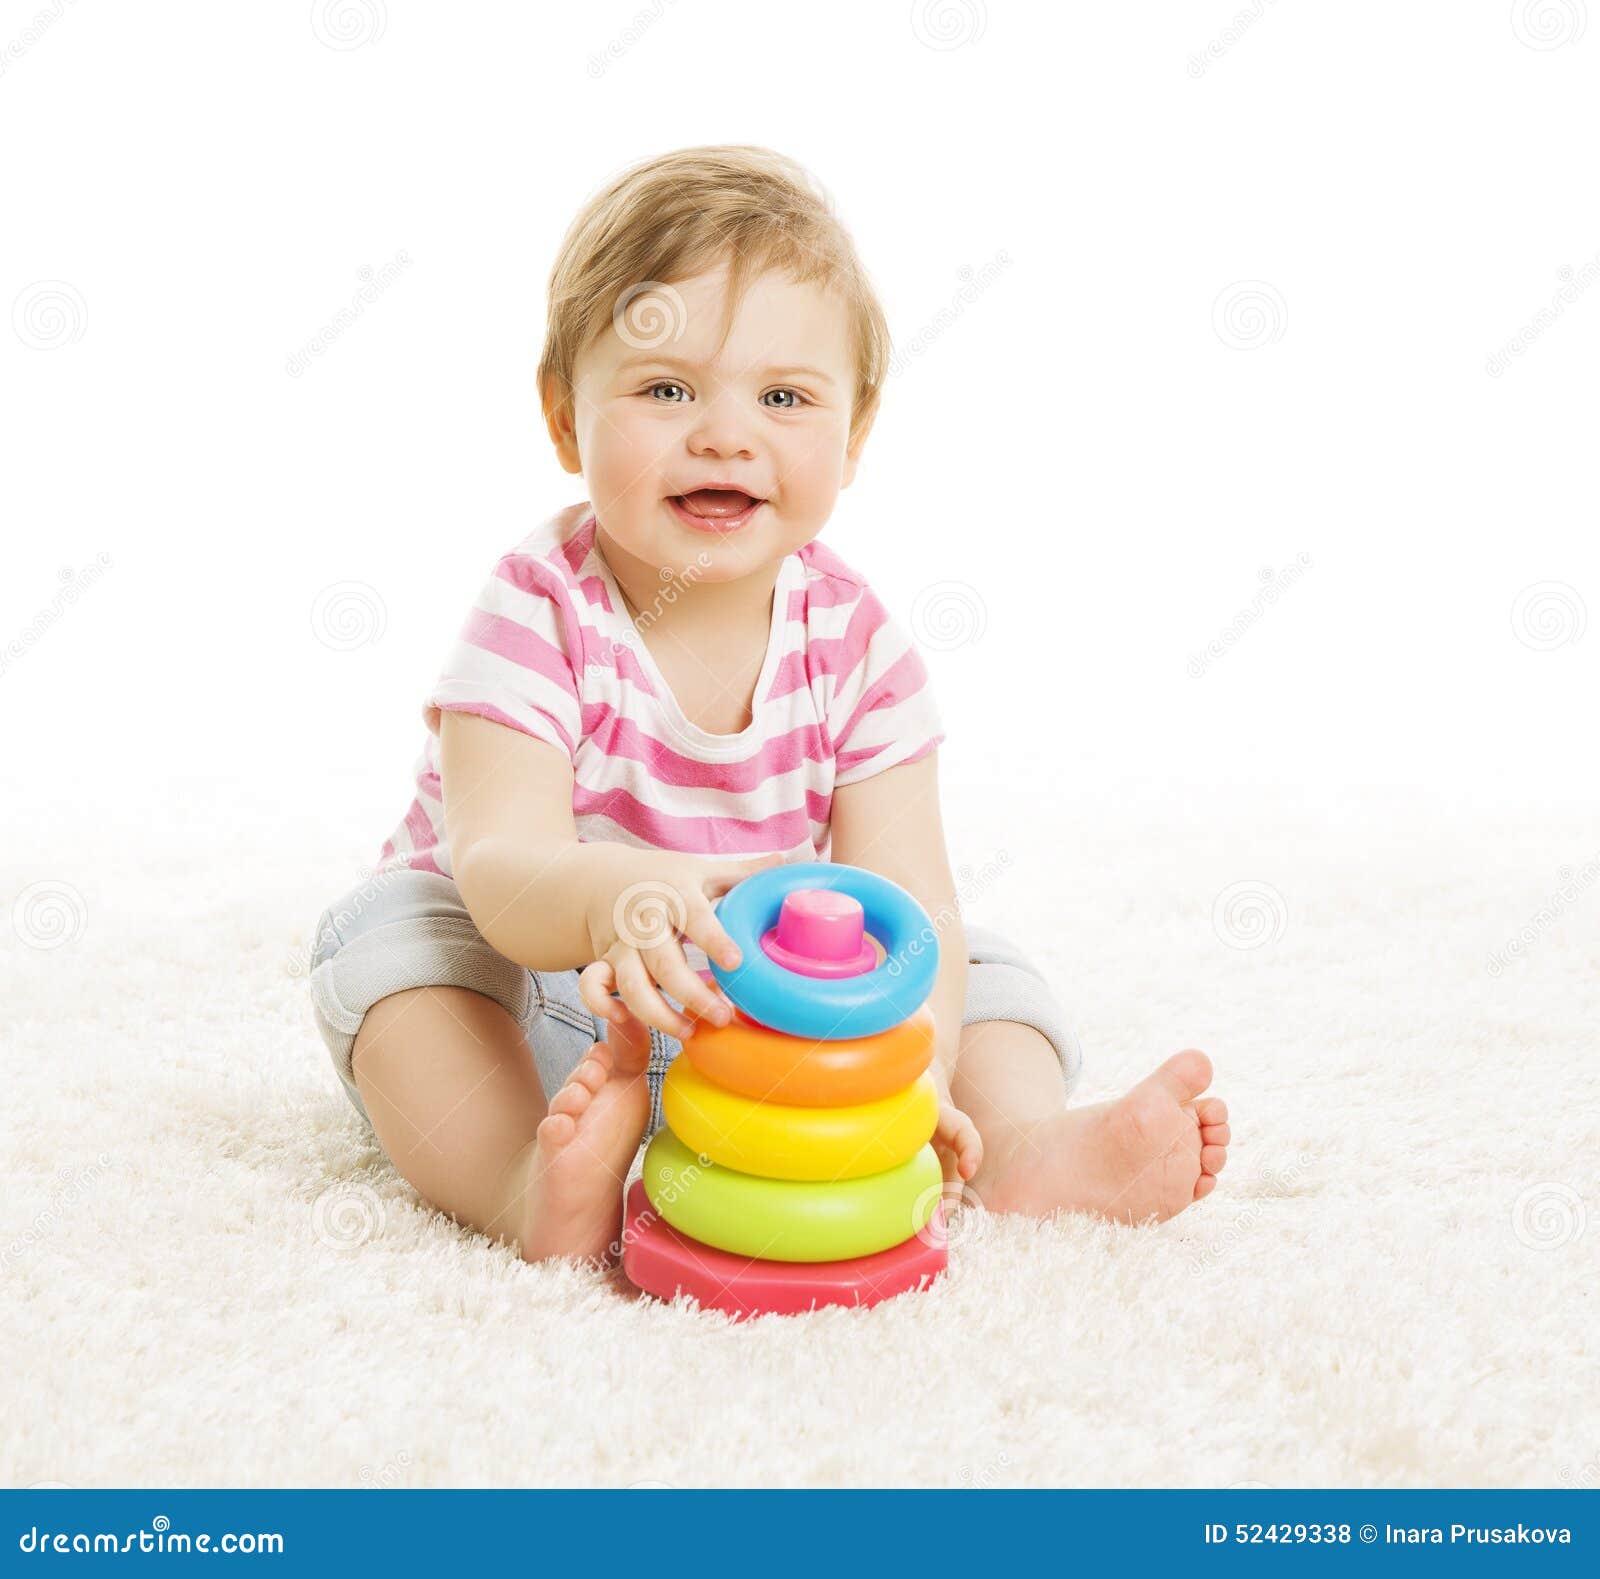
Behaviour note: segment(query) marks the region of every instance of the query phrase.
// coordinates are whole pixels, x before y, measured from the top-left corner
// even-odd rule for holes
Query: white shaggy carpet
[[[321,907],[353,878],[398,810],[391,796],[320,822],[229,786],[197,785],[154,817],[111,825],[13,795],[0,871],[0,977],[6,1074],[1,1248],[8,1389],[0,1480],[13,1485],[940,1485],[1571,1485],[1600,1483],[1600,947],[1600,821],[1358,801],[1330,814],[1239,794],[1205,804],[1036,801],[976,784],[952,799],[951,837],[973,892],[970,913],[1027,941],[1073,1006],[1088,1056],[1083,1097],[1108,1095],[1184,1044],[1208,1049],[1234,1113],[1235,1157],[1216,1196],[1165,1228],[1131,1231],[1075,1218],[1042,1224],[969,1216],[954,1239],[951,1274],[934,1292],[877,1309],[744,1324],[639,1300],[599,1275],[528,1267],[424,1207],[369,1141],[336,1084],[310,1022],[300,951]],[[1522,952],[1496,973],[1489,958],[1520,933]]]

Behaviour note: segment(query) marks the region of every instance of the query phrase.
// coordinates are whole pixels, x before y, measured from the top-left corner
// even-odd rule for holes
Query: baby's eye
[[[648,386],[647,393],[654,397],[660,390],[667,390],[676,391],[678,396],[688,399],[688,391],[680,384],[670,381],[658,381]],[[682,403],[682,400],[669,396],[663,403]]]
[[[807,403],[804,396],[795,390],[787,388],[780,388],[769,391],[762,397],[764,401],[770,396],[787,397],[786,403],[771,406],[770,409],[796,409],[802,404]]]

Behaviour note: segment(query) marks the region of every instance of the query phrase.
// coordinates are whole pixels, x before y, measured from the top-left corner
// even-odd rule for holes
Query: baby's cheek
[[[791,470],[780,472],[780,496],[778,502],[786,527],[800,529],[808,525],[815,526],[827,518],[838,492],[838,475],[831,470],[820,466],[814,458],[796,464]]]

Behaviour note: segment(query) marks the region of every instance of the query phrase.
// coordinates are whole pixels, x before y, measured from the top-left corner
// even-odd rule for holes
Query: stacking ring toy
[[[849,1106],[805,1107],[759,1102],[717,1086],[681,1056],[670,1065],[662,1089],[662,1112],[667,1124],[691,1152],[699,1153],[728,1168],[773,1179],[829,1181],[853,1179],[890,1169],[908,1160],[930,1140],[938,1123],[939,1095],[931,1075],[923,1074],[907,1087],[877,1101]]]
[[[682,1053],[699,1073],[719,1086],[755,1100],[803,1106],[841,1106],[872,1102],[907,1087],[929,1068],[934,1057],[935,1023],[931,1010],[924,1004],[908,1020],[873,1037],[851,1040],[818,1041],[790,1036],[759,1026],[739,1012],[726,1027],[701,1021],[682,1045]]]
[[[907,1240],[925,1226],[941,1199],[942,1169],[936,1153],[926,1144],[899,1166],[862,1178],[822,1183],[761,1178],[702,1160],[665,1126],[652,1139],[644,1157],[643,1180],[650,1204],[674,1229],[700,1242],[742,1256],[810,1263],[871,1255]]]
[[[827,1305],[863,1307],[930,1285],[948,1265],[947,1236],[938,1207],[925,1228],[898,1244],[869,1256],[830,1262],[791,1263],[738,1256],[678,1234],[651,1206],[642,1180],[635,1180],[628,1191],[622,1240],[624,1272],[636,1286],[667,1301],[681,1295],[692,1297],[702,1309],[722,1311],[737,1319],[765,1314],[800,1314]]]
[[[742,963],[734,971],[713,963],[712,972],[734,1004],[759,1023],[790,1035],[825,1041],[858,1039],[876,1035],[910,1016],[930,995],[938,969],[938,946],[929,916],[904,889],[875,873],[833,863],[804,863],[770,868],[742,881],[718,902],[717,917],[742,952]],[[883,947],[884,960],[868,968],[862,927]],[[829,894],[847,895],[861,908],[828,905]]]

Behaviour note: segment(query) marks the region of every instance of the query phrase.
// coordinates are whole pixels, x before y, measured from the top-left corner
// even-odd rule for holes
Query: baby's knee
[[[1003,936],[987,928],[972,927],[967,932],[969,970],[963,1025],[970,1026],[1001,1020],[1033,1029],[1051,1046],[1059,1062],[1066,1089],[1070,1092],[1081,1076],[1082,1060],[1081,1044],[1062,1003],[1044,976],[1026,955]]]

